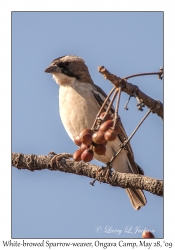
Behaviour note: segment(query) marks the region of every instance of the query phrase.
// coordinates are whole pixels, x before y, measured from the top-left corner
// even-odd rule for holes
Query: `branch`
[[[63,172],[86,176],[92,178],[96,179],[98,171],[102,168],[92,164],[83,162],[84,161],[78,162],[63,158],[61,158],[58,162],[54,161],[52,163],[52,156],[45,156],[41,155],[39,156],[31,154],[32,155],[27,155],[19,153],[12,153],[12,166],[13,166],[19,169],[26,169],[32,171],[46,169],[51,170],[55,170]],[[122,188],[133,188],[140,189],[148,191],[153,194],[155,194],[159,196],[163,196],[163,181],[137,174],[130,174],[126,173],[112,172],[111,176],[108,179],[102,178],[101,182],[109,184],[112,186],[118,186]],[[69,154],[62,154],[62,156],[66,155],[69,156]]]
[[[132,84],[127,82],[126,80],[116,76],[117,75],[112,74],[103,66],[99,66],[98,69],[99,72],[103,75],[105,79],[107,79],[113,83],[116,87],[120,87],[118,86],[122,85],[122,91],[123,91],[132,97],[134,93],[135,93],[139,99],[142,99],[145,105],[149,108],[150,108],[153,113],[155,113],[163,119],[163,104],[159,101],[157,101],[148,96],[139,89],[138,86]]]

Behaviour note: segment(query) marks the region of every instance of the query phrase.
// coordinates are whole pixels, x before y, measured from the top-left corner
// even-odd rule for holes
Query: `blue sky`
[[[51,150],[59,153],[66,152],[73,153],[77,148],[66,133],[60,119],[58,104],[58,92],[59,88],[52,79],[51,75],[44,73],[44,70],[54,58],[69,54],[78,55],[84,59],[95,83],[108,93],[113,86],[97,72],[97,66],[103,65],[111,72],[121,77],[142,72],[158,71],[160,66],[163,66],[163,12],[12,12],[12,151],[28,154],[47,155]],[[149,229],[155,231],[155,237],[159,238],[163,237],[163,198],[145,192],[147,199],[147,205],[139,211],[135,211],[130,204],[128,197],[123,189],[103,184],[96,183],[95,187],[89,186],[90,178],[46,170],[32,172],[12,168],[12,237],[17,238],[141,238],[140,230]],[[131,141],[136,161],[145,171],[145,175],[159,179],[163,179],[163,123],[160,117],[151,113]],[[123,109],[128,97],[125,93],[122,93],[119,113],[128,135],[132,132],[147,110],[147,108],[142,112],[137,111],[135,98],[131,98],[128,112]],[[129,82],[138,85],[141,90],[155,99],[163,102],[163,81],[158,80],[157,76],[148,76],[144,77],[132,78]],[[106,233],[108,227],[122,233]],[[101,162],[93,161],[97,165],[102,166]],[[97,232],[98,227],[102,228],[101,233]],[[130,234],[127,228],[131,228]]]

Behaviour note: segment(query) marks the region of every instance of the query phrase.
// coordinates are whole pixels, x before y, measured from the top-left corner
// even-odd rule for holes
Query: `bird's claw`
[[[106,164],[108,165],[106,167],[102,167],[99,171],[98,169],[99,174],[98,175],[100,183],[101,183],[102,180],[105,180],[107,183],[109,179],[110,174],[111,176],[112,169],[111,171],[112,168],[110,164]]]
[[[109,178],[109,175],[110,177],[112,171],[111,170],[112,168],[110,164],[106,164],[108,165],[105,167],[102,166],[101,168],[96,171],[96,178],[91,182],[90,183],[93,187],[96,180],[99,180],[100,184],[101,184],[102,181],[108,182]]]
[[[55,162],[56,166],[57,164],[62,158],[67,159],[74,157],[73,156],[73,155],[68,153],[56,154],[56,153],[52,151],[47,154],[50,156],[52,156],[51,163],[52,168]]]

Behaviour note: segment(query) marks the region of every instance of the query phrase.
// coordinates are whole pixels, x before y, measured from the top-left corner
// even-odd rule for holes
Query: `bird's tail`
[[[145,206],[147,202],[146,199],[146,198],[142,190],[141,189],[127,188],[126,191],[128,195],[132,205],[135,210],[139,210],[142,206]]]

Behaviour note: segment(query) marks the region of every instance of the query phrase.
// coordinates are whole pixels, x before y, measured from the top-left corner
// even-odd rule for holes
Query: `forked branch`
[[[115,76],[117,75],[111,74],[104,66],[100,66],[99,65],[98,70],[104,77],[104,78],[109,80],[113,84],[117,87],[122,86],[122,90],[130,96],[134,96],[134,94],[136,94],[138,98],[143,100],[144,104],[149,108],[150,108],[153,113],[155,113],[163,119],[163,104],[159,101],[155,100],[148,96],[140,90],[138,86],[132,84],[127,82],[126,79]],[[160,72],[151,73],[153,74],[157,74]],[[161,76],[158,77],[161,79]],[[132,76],[136,76],[138,75],[134,75]],[[137,74],[140,75],[142,74]],[[130,75],[129,77],[131,77]],[[148,73],[147,74],[148,76]]]

